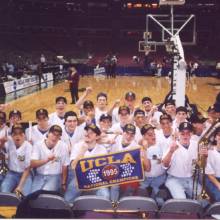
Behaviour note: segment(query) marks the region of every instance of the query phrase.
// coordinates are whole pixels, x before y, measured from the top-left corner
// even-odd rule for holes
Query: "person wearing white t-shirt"
[[[174,120],[176,115],[176,108],[175,101],[173,100],[169,100],[165,102],[164,107],[165,113],[169,114],[171,116],[172,120]]]
[[[139,142],[142,138],[141,132],[141,128],[145,125],[146,121],[145,112],[141,109],[136,109],[134,113],[134,124],[136,128],[135,140],[138,144]]]
[[[65,125],[63,130],[61,140],[65,142],[67,144],[69,152],[70,153],[74,145],[79,142],[83,140],[85,133],[84,129],[85,125],[85,123],[78,125],[78,118],[76,113],[72,111],[69,111],[65,113],[64,118],[64,125]]]
[[[160,118],[160,125],[161,129],[155,130],[156,136],[156,141],[159,146],[161,146],[161,148],[163,152],[163,154],[165,153],[173,140],[173,135],[176,135],[172,127],[172,120],[171,116],[165,113],[166,114],[161,115]]]
[[[15,109],[9,112],[9,124],[8,135],[10,136],[11,134],[12,126],[18,123],[21,123],[22,115],[20,111],[16,109]]]
[[[131,119],[130,111],[129,107],[124,105],[125,106],[120,106],[118,110],[119,120],[119,122],[114,124],[113,125],[110,130],[111,131],[115,133],[116,133],[122,134],[123,133],[123,129],[126,124],[131,123],[132,120]]]
[[[135,148],[140,147],[136,141],[135,140],[136,127],[132,124],[126,124],[123,129],[123,131],[122,135],[120,135],[115,139],[115,143],[111,146],[111,153],[116,153],[122,151],[130,150]],[[129,187],[128,186],[125,192],[121,192],[120,191],[120,185],[115,185],[111,187],[111,199],[114,203],[118,201],[120,194],[120,193],[124,193],[122,194],[126,195],[130,194],[128,195],[134,194],[134,190],[136,189]]]
[[[67,101],[66,97],[60,96],[58,97],[57,97],[55,101],[56,105],[55,104],[56,111],[50,114],[49,117],[49,122],[50,126],[55,125],[59,125],[62,129],[64,126],[64,116],[66,111]]]
[[[142,144],[144,147],[144,152],[146,156],[145,163],[149,165],[145,167],[145,179],[144,181],[140,183],[139,191],[140,195],[144,196],[148,196],[147,189],[148,186],[152,187],[152,190],[151,197],[157,200],[162,202],[161,198],[158,197],[159,187],[163,184],[165,183],[166,175],[166,171],[163,166],[161,161],[162,161],[163,152],[161,148],[156,142],[156,137],[154,129],[156,128],[151,125],[152,124],[146,124],[141,128],[141,133],[143,136],[142,142],[146,141],[146,144]]]
[[[132,120],[135,109],[136,109],[135,105],[136,101],[136,94],[134,92],[130,91],[125,94],[124,101],[123,105],[128,107],[130,111],[131,119]],[[118,100],[116,100],[115,105],[116,105],[115,107],[112,111],[112,114],[113,126],[114,124],[119,122],[119,107],[116,107],[119,103]]]
[[[62,129],[59,125],[54,125],[50,127],[50,128],[46,139],[34,145],[31,157],[31,167],[36,169],[36,173],[33,180],[32,188],[32,192],[34,192],[41,189],[45,190],[54,191],[58,191],[62,187],[63,191],[66,189],[67,171],[67,167],[70,163],[69,158],[68,146],[60,140],[62,135]]]
[[[49,128],[50,127],[49,122],[48,111],[45,109],[38,109],[36,112],[36,117],[37,125],[32,126],[26,129],[25,131],[26,139],[33,145],[40,141],[44,140],[45,139],[47,134],[48,134]]]
[[[214,135],[215,143],[215,144],[212,148],[208,150],[208,155],[206,167],[205,171],[206,177],[206,187],[211,196],[214,200],[214,202],[220,202],[220,128],[217,128]]]
[[[104,146],[98,144],[97,142],[100,138],[101,132],[97,125],[93,124],[90,124],[85,127],[86,132],[85,135],[84,140],[76,144],[75,145],[72,149],[70,158],[72,171],[73,170],[74,170],[79,160],[86,157],[90,157],[95,156],[109,154]],[[68,183],[67,189],[64,195],[64,199],[68,202],[73,202],[75,198],[81,194],[82,193],[77,187],[75,184],[75,176],[69,184]],[[109,192],[108,188],[101,188],[97,190],[92,191],[98,196],[101,196],[105,198],[109,199]]]
[[[192,114],[189,120],[191,123],[193,127],[193,134],[191,138],[191,140],[193,140],[197,142],[198,143],[203,136],[207,130],[205,123],[207,119],[203,117],[201,113],[196,113],[198,114]]]
[[[32,179],[30,173],[30,161],[31,157],[32,145],[28,142],[25,139],[24,129],[23,128],[21,124],[17,124],[12,126],[12,135],[10,139],[3,145],[5,146],[0,146],[1,147],[5,147],[8,157],[8,166],[9,170],[6,175],[1,185],[0,190],[2,192],[16,192],[21,193],[26,196],[27,195],[31,192]]]
[[[182,122],[179,127],[179,142],[173,141],[169,148],[163,157],[162,162],[164,167],[168,168],[167,172],[168,176],[165,184],[174,199],[182,199],[191,198],[193,193],[193,168],[196,161],[198,157],[198,144],[190,140],[192,133],[192,129],[193,129],[191,124],[187,122]],[[199,155],[207,155],[207,149],[202,147],[199,151]],[[200,194],[202,188],[198,182],[198,194]]]
[[[152,100],[150,97],[143,97],[142,100],[142,105],[145,112],[145,116],[147,117],[148,123],[154,125],[152,126],[158,127],[159,125],[159,119],[162,114],[162,112],[158,111],[157,107],[153,105]]]
[[[176,115],[174,120],[173,121],[173,126],[172,126],[174,131],[178,131],[178,129],[179,125],[183,122],[187,122],[187,116],[188,118],[187,112],[187,108],[183,106],[178,106],[180,107],[176,108]]]

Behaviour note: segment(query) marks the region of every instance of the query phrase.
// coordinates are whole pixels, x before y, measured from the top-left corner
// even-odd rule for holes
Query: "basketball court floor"
[[[117,99],[121,99],[122,104],[124,95],[127,91],[132,91],[136,93],[137,98],[136,107],[140,106],[141,100],[144,96],[150,96],[155,104],[161,103],[164,99],[170,89],[170,86],[167,78],[163,77],[146,77],[142,76],[138,77],[126,76],[119,76],[115,79],[98,79],[91,76],[85,76],[80,79],[80,89],[90,86],[94,89],[88,98],[95,102],[97,93],[104,92],[108,94],[108,105],[110,106]],[[50,113],[55,111],[55,98],[58,96],[65,96],[69,103],[71,102],[70,92],[68,90],[69,87],[68,82],[63,82],[52,86],[51,85],[47,88],[28,94],[30,91],[23,91],[23,97],[18,97],[14,100],[10,101],[10,105],[7,109],[7,113],[14,108],[22,111],[23,121],[35,121],[35,111],[40,108],[46,108]],[[187,82],[186,93],[189,97],[190,103],[194,103],[198,105],[199,111],[205,113],[209,106],[213,104],[216,96],[220,90],[216,84],[220,83],[220,79],[208,77],[193,77]],[[68,103],[67,110],[76,110],[75,105],[69,104]],[[82,95],[81,91],[78,95]]]

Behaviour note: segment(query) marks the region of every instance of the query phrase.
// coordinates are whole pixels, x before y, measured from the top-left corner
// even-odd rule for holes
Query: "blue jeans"
[[[170,175],[169,174],[165,184],[166,186],[169,190],[171,194],[174,199],[181,199],[192,198],[193,190],[193,178],[191,177],[182,178],[180,177],[175,177]],[[201,186],[198,182],[198,192],[197,190],[198,196],[201,192]]]
[[[140,187],[138,188],[143,189],[145,189],[150,186],[150,188],[151,186],[153,191],[152,192],[153,198],[159,191],[159,187],[164,183],[165,183],[166,178],[166,174],[163,174],[163,175],[156,177],[146,177],[144,181],[140,183]]]
[[[73,171],[70,167],[68,170],[67,188],[65,193],[64,196],[65,201],[72,203],[75,199],[77,197],[81,195],[82,193],[83,192],[79,190],[75,184],[75,176]],[[85,194],[93,194],[94,194],[98,196],[101,196],[107,199],[109,199],[110,195],[109,193],[109,189],[107,187],[105,188],[101,188],[96,190],[88,191],[88,193],[86,191]]]
[[[53,175],[48,175],[36,174],[34,177],[32,187],[32,193],[34,192],[42,189],[43,190],[54,191],[58,191],[60,189],[61,185],[61,174]]]
[[[214,198],[215,202],[220,202],[220,190],[211,182],[207,176],[206,177],[206,187],[213,198]],[[220,181],[220,177],[216,177],[217,180]]]
[[[12,171],[8,171],[3,181],[2,182],[0,190],[2,192],[13,192],[13,191],[18,185],[22,175],[22,173],[20,173]],[[30,194],[32,185],[32,179],[31,175],[29,175],[26,180],[23,187],[22,192],[25,196],[29,194]]]

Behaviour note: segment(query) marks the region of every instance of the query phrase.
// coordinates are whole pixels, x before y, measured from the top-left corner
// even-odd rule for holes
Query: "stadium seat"
[[[16,195],[12,193],[6,193],[0,192],[0,218],[11,218],[16,214],[17,206],[19,205],[20,201],[20,199],[16,197]]]
[[[83,211],[94,210],[113,210],[113,207],[111,201],[107,199],[103,198],[99,196],[93,195],[86,195],[84,196],[80,196],[75,199],[73,205],[73,210],[79,210]]]
[[[204,217],[206,217],[213,216],[215,218],[213,215],[220,215],[220,202],[215,202],[217,203],[212,204],[206,211],[204,215]]]
[[[18,206],[19,202],[20,204],[20,199],[13,193],[6,193],[0,192],[0,206]]]
[[[34,217],[41,217],[45,218],[45,216],[52,218],[53,217],[59,217],[64,218],[73,216],[72,215],[72,211],[70,205],[61,197],[57,195],[41,194],[36,199],[30,200],[30,203],[29,203],[32,210],[35,210],[35,215]]]
[[[203,209],[201,205],[198,201],[189,199],[169,199],[171,200],[167,200],[161,208],[159,213],[161,218],[166,218],[167,215],[165,214],[170,214],[174,217],[175,214],[177,214],[177,216],[184,215],[184,218],[193,218],[197,217],[198,218],[202,217]],[[168,216],[168,218],[171,218],[171,216]]]
[[[144,197],[134,196],[127,196],[129,197],[124,197],[120,199],[118,205],[117,209],[119,210],[123,210],[140,211],[157,212],[158,210],[157,204],[156,203],[153,199]]]

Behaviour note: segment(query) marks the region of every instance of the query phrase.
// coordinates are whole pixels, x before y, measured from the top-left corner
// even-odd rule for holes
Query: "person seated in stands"
[[[16,124],[12,126],[12,131],[11,138],[6,143],[0,146],[0,148],[5,148],[7,154],[8,166],[9,169],[1,185],[0,190],[2,192],[21,192],[24,196],[28,195],[31,191],[32,179],[30,173],[30,162],[31,156],[32,146],[29,142],[25,140],[25,137],[24,130],[21,124]]]
[[[197,142],[199,142],[201,138],[205,133],[207,131],[205,123],[207,119],[203,117],[204,116],[200,113],[196,114],[192,114],[189,120],[193,127],[193,134],[191,140],[193,140]]]
[[[45,109],[41,109],[43,108],[36,110],[36,117],[37,125],[32,126],[26,129],[25,131],[26,139],[32,143],[33,145],[37,143],[39,141],[41,141],[45,139],[47,134],[48,134],[49,128],[50,127],[49,122],[48,111]]]
[[[102,114],[106,114],[107,113],[111,114],[115,106],[116,108],[117,103],[115,103],[109,110],[107,104],[108,98],[106,93],[101,92],[99,93],[98,93],[96,97],[97,103],[95,107],[93,106],[95,110],[95,118],[96,122],[99,122],[99,119]],[[88,96],[92,91],[92,89],[91,87],[87,87],[85,92],[84,93],[77,102],[76,105],[76,107],[82,111],[83,111],[83,104]],[[82,112],[83,115],[86,112]]]
[[[183,106],[178,106],[180,107],[176,108],[176,115],[174,120],[173,121],[173,129],[174,131],[178,130],[179,125],[183,122],[187,122],[187,116],[188,118],[187,112],[188,114],[187,109],[187,108]]]
[[[145,124],[147,120],[147,118],[145,116],[145,112],[141,109],[136,109],[134,113],[134,124],[136,128],[136,132],[135,137],[136,142],[139,143],[139,142],[142,138],[141,131],[141,129]]]
[[[123,127],[123,131],[122,135],[120,135],[115,139],[115,143],[113,144],[112,144],[110,152],[112,153],[116,153],[121,151],[130,150],[135,148],[140,147],[136,141],[135,140],[136,127],[132,124],[127,124]],[[114,203],[118,201],[120,195],[120,185],[116,185],[111,187],[111,199]],[[128,187],[126,187],[126,191],[125,189],[121,194],[126,195],[132,195],[134,194],[136,189],[129,184],[128,183]]]
[[[191,137],[193,128],[191,124],[187,122],[182,122],[179,126],[179,141],[174,140],[163,157],[162,162],[167,169],[168,176],[165,184],[174,199],[181,199],[192,198],[193,192],[193,168],[197,160],[198,156],[198,145],[195,141],[191,141]],[[199,155],[207,156],[207,149],[202,147],[199,151]],[[198,195],[201,191],[201,187],[199,183],[195,183],[198,184]]]
[[[67,167],[70,163],[69,158],[68,146],[60,140],[62,135],[62,129],[59,125],[54,125],[50,127],[47,137],[41,141],[36,143],[33,147],[31,158],[31,168],[36,168],[36,172],[33,181],[32,188],[32,192],[34,192],[41,189],[46,190],[53,191],[57,191],[62,188],[64,191],[66,187],[67,173]]]
[[[16,124],[21,122],[22,116],[21,112],[18,110],[15,109],[9,112],[9,124],[8,135],[11,135],[12,126]]]
[[[63,130],[64,124],[64,116],[66,111],[67,101],[66,97],[60,96],[58,97],[57,97],[55,101],[56,105],[55,104],[56,111],[50,114],[49,117],[49,122],[50,126],[55,125],[59,125]]]
[[[84,140],[74,145],[72,149],[70,158],[71,164],[71,168],[74,170],[79,160],[86,157],[90,157],[94,156],[103,155],[108,153],[105,147],[97,143],[100,138],[101,132],[97,125],[93,124],[90,124],[85,127],[86,132],[85,135]],[[73,202],[75,198],[81,194],[82,193],[77,187],[75,184],[75,176],[74,178],[73,176],[72,181],[70,181],[67,187],[67,189],[64,195],[64,199],[68,202]],[[109,192],[108,188],[100,188],[100,189],[90,192],[96,194],[97,196],[101,196],[105,198],[109,199]]]
[[[136,108],[135,106],[136,100],[136,94],[134,92],[130,91],[125,94],[123,106],[124,105],[128,107],[130,111],[130,115],[133,117],[134,112]],[[119,122],[119,109],[118,105],[119,103],[116,99],[116,105],[112,112],[113,124],[115,124],[115,123]]]
[[[173,140],[174,136],[178,135],[176,134],[172,127],[172,120],[171,116],[165,113],[166,114],[161,115],[160,118],[160,129],[155,130],[156,137],[157,143],[161,148],[163,152],[163,154],[165,153]]]
[[[153,105],[152,100],[150,97],[143,97],[142,100],[142,105],[145,112],[145,116],[147,117],[148,123],[152,124],[153,126],[158,127],[159,121],[159,119],[162,114],[162,112],[158,111],[157,107]]]
[[[206,175],[206,188],[214,201],[215,202],[220,202],[220,128],[217,128],[214,134],[214,139],[215,141],[214,146],[211,147],[208,151],[208,155],[206,167],[205,171]]]
[[[152,190],[151,197],[157,201],[159,205],[162,205],[163,201],[163,199],[158,196],[159,188],[161,185],[165,183],[166,175],[166,171],[163,166],[162,163],[163,150],[162,150],[161,146],[156,143],[155,127],[149,124],[146,124],[142,127],[141,132],[142,136],[143,134],[143,138],[141,141],[140,145],[144,147],[145,161],[144,160],[145,168],[145,177],[146,179],[142,182],[140,184],[139,190],[139,194],[143,196],[148,196],[149,192],[148,194],[147,188],[151,186]]]
[[[170,101],[166,101],[164,105],[164,107],[165,113],[166,113],[171,116],[172,120],[174,120],[176,115],[176,108],[175,101],[173,100],[168,100]]]
[[[76,113],[72,111],[67,111],[64,116],[64,128],[62,134],[61,140],[65,142],[68,146],[69,154],[71,151],[73,146],[77,143],[83,140],[84,136],[84,131],[85,123],[78,125],[78,118]]]
[[[120,106],[118,110],[119,120],[119,122],[114,124],[113,125],[110,130],[111,131],[115,133],[122,133],[123,131],[124,126],[129,123],[131,123],[132,119],[131,118],[130,111],[129,107],[124,105],[125,106]]]

